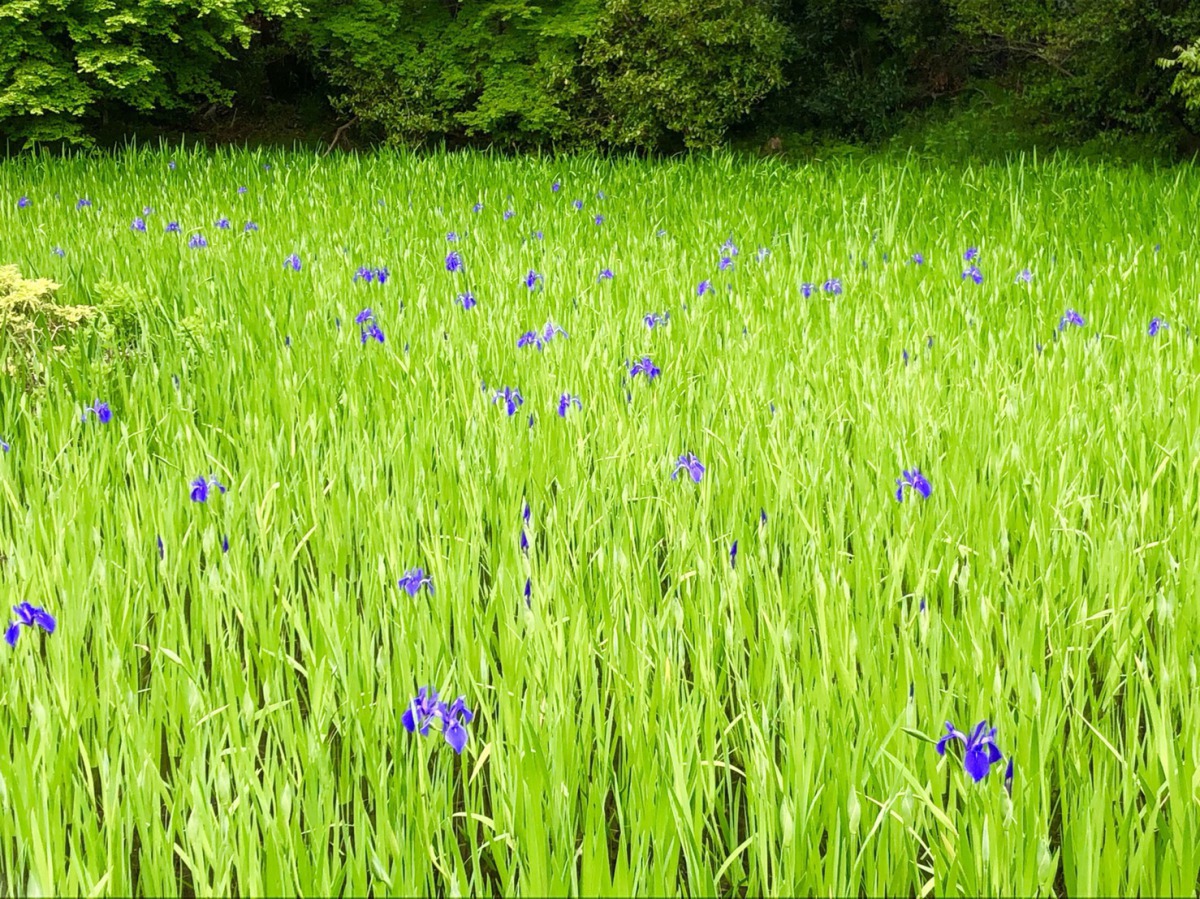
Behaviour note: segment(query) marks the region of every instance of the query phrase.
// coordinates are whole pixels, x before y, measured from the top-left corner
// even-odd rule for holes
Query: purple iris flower
[[[652,329],[658,325],[667,323],[669,319],[669,312],[662,313],[649,313],[644,317],[644,321],[647,327]]]
[[[141,217],[135,217],[132,222],[130,227],[132,231],[144,233],[146,230],[146,225],[145,220]]]
[[[722,255],[730,257],[735,257],[738,255],[739,251],[731,236],[720,248]]]
[[[240,195],[244,195],[249,189],[245,186],[239,186],[236,192]]]
[[[649,356],[644,356],[633,364],[630,369],[630,375],[634,377],[640,374],[644,375],[648,380],[652,380],[661,374],[661,370],[654,364]]]
[[[156,538],[158,553],[160,557],[160,560],[165,558],[165,548],[162,540],[161,535],[156,535]]]
[[[418,567],[407,571],[398,581],[398,586],[414,598],[422,587],[426,587],[431,594],[435,593],[431,577],[424,572],[423,568]]]
[[[390,276],[389,268],[385,267],[381,267],[375,271],[377,282],[382,285],[386,283]]]
[[[766,514],[765,509],[760,509],[760,526],[765,527],[768,519]]]
[[[706,279],[700,282],[696,290],[697,296],[701,296],[707,293],[713,293],[713,287],[710,281]]]
[[[982,271],[975,265],[971,265],[961,273],[961,280],[971,279],[975,284],[981,284],[984,279]]]
[[[375,274],[374,270],[367,267],[359,267],[356,272],[353,279],[355,283],[361,280],[370,283],[374,280]]]
[[[65,256],[65,250],[60,247],[56,246],[51,250],[54,254],[61,258]]]
[[[527,607],[530,607],[531,603],[531,579],[527,577],[524,588],[524,595]]]
[[[446,236],[446,240],[449,242],[456,242],[460,239],[456,231],[449,231]]]
[[[603,224],[605,220],[604,216],[598,213],[594,218],[594,225],[599,226]]]
[[[5,635],[5,640],[10,646],[15,648],[19,635],[21,626],[32,628],[38,626],[48,633],[53,633],[56,628],[56,620],[42,608],[34,606],[28,602],[23,602],[12,608],[16,618],[7,629]]]
[[[363,309],[356,317],[354,322],[360,326],[360,342],[365,345],[370,339],[374,339],[380,343],[385,343],[385,338],[376,321],[372,310],[370,307]]]
[[[770,253],[769,249],[765,247],[759,247],[757,251],[757,261],[761,263]]]
[[[229,544],[228,537],[226,534],[222,539],[221,549],[223,554],[227,554],[229,549]]]
[[[18,199],[17,204],[18,208],[22,209],[26,208],[31,205],[31,201],[28,197],[23,195]]]
[[[919,252],[912,254],[911,260],[914,264],[919,265],[923,265],[925,260],[923,254]]]
[[[465,697],[460,696],[449,706],[438,699],[438,694],[430,687],[422,687],[402,716],[401,723],[410,733],[420,732],[422,736],[427,735],[431,725],[435,720],[440,722],[444,738],[457,755],[461,753],[468,740],[468,734],[464,725],[470,723],[475,715],[465,706]]]
[[[1060,332],[1065,330],[1069,326],[1084,326],[1085,322],[1082,316],[1076,311],[1072,309],[1068,309],[1066,313],[1061,317],[1058,329]]]
[[[560,191],[561,187],[560,181],[556,179],[552,184],[551,187],[552,192],[556,193]]]
[[[532,235],[534,239],[539,240],[543,240],[544,235],[542,230],[535,230]]]
[[[609,268],[604,268],[599,272],[598,280],[611,280],[615,277],[613,271]]]
[[[542,280],[542,275],[531,269],[528,273],[524,280],[525,286],[532,291]]]
[[[458,251],[452,251],[446,255],[445,263],[445,267],[447,271],[452,273],[461,270],[463,263]]]
[[[514,415],[524,401],[518,389],[507,387],[495,392],[493,399],[493,404],[502,399],[505,401],[507,414],[510,416]]]
[[[213,477],[206,478],[202,476],[196,478],[191,484],[190,498],[193,502],[202,503],[207,502],[210,490],[216,487],[222,495],[226,492],[227,488]]]
[[[731,546],[730,553],[730,559],[731,569],[736,569],[736,559],[738,551],[738,541],[734,540]]]
[[[480,213],[484,207],[482,202],[477,202],[472,208],[473,213]]]
[[[147,206],[143,208],[143,215],[148,216],[153,214],[155,210],[151,207]]]
[[[897,488],[895,494],[897,501],[903,501],[903,491],[905,487],[917,492],[924,498],[928,498],[932,492],[931,485],[918,469],[903,470],[902,477],[896,480]]]
[[[97,399],[91,406],[85,407],[81,420],[86,422],[88,413],[93,413],[101,424],[106,424],[112,419],[112,412],[108,403]]]
[[[555,335],[560,335],[565,338],[570,337],[563,328],[549,320],[543,328],[543,340],[548,344]]]
[[[516,344],[518,348],[524,348],[530,346],[535,346],[539,351],[543,349],[543,341],[536,331],[531,330],[523,333],[518,337]]]
[[[671,476],[673,480],[677,478],[680,471],[685,470],[691,477],[694,482],[699,483],[705,472],[705,467],[693,453],[688,453],[679,457],[674,471]]]
[[[979,254],[979,249],[976,247],[970,247],[965,252],[963,256],[964,261],[970,262],[977,258]]]
[[[87,198],[80,198],[77,202],[77,209],[85,208],[92,206],[92,201]]]
[[[577,199],[571,202],[574,209],[578,211],[583,208],[583,202],[581,199]]]
[[[814,290],[814,284],[807,282],[801,284],[800,291],[804,298],[810,298]]]
[[[174,171],[176,168],[176,161],[172,160],[168,162],[168,169]]]
[[[189,248],[194,249],[199,249],[206,248],[208,244],[205,238],[200,234],[194,234],[189,239]]]
[[[560,398],[558,405],[558,413],[560,417],[566,417],[567,413],[572,405],[579,409],[583,408],[579,397],[568,393],[563,393]]]
[[[214,224],[215,227],[222,230],[228,230],[231,226],[229,219],[225,217],[220,217]]]
[[[301,259],[298,255],[293,253],[284,259],[284,268],[289,267],[294,271],[300,271],[302,267]]]
[[[1161,330],[1169,327],[1167,323],[1158,317],[1153,317],[1150,322],[1147,333],[1152,337],[1156,336]]]
[[[1024,268],[1016,277],[1016,283],[1028,283],[1032,282],[1033,274],[1028,268]]]
[[[6,453],[10,452],[11,448],[10,444],[6,441],[0,437],[0,452]]]
[[[244,232],[257,232],[259,229],[256,223],[252,221],[247,221],[244,226]]]
[[[514,217],[515,213],[512,209],[509,209],[504,212],[503,216],[503,220],[507,221]]]
[[[355,323],[360,325],[360,326],[374,320],[373,310],[369,307],[360,311],[355,318]]]
[[[827,293],[838,295],[843,294],[843,287],[840,279],[833,278],[826,281],[822,286],[822,290]]]
[[[472,308],[477,304],[472,292],[466,291],[458,296],[458,300],[464,309],[464,310],[468,310]]]
[[[520,549],[523,554],[528,555],[529,542],[525,531],[523,528],[520,533],[519,544]]]
[[[167,223],[165,227],[165,232],[170,233],[179,233],[181,230],[179,223],[175,221]]]
[[[730,256],[725,256],[720,259],[718,267],[720,271],[726,271],[734,265],[734,261]]]
[[[957,730],[951,722],[946,722],[947,733],[937,742],[936,749],[939,755],[945,755],[946,747],[951,740],[960,740],[965,746],[963,763],[964,769],[976,783],[981,782],[990,772],[991,767],[1004,759],[995,742],[996,727],[987,730],[987,721],[980,721],[970,735]],[[1011,781],[1011,760],[1006,775],[1006,782]]]

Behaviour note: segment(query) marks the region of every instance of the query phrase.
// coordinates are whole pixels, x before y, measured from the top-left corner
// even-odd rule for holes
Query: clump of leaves
[[[61,285],[47,279],[25,279],[16,265],[0,266],[0,360],[0,371],[25,381],[28,387],[41,382],[45,367],[39,356],[41,351],[61,352],[65,350],[69,336],[96,315],[96,309],[90,306],[64,305],[55,301],[55,295]]]

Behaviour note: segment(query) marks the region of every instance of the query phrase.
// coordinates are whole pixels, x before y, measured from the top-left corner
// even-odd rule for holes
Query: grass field
[[[15,647],[0,644],[0,894],[583,894],[1196,895],[1200,870],[1200,614],[1199,178],[1192,168],[1156,172],[1039,162],[962,170],[901,160],[797,168],[718,157],[667,163],[439,156],[133,152],[117,156],[21,159],[0,164],[0,262],[59,283],[66,304],[140,295],[138,351],[115,356],[90,337],[42,353],[43,385],[0,379],[0,588],[6,608],[27,601],[55,618],[55,631],[21,625]],[[474,714],[436,714],[427,736],[408,732],[402,719],[424,685]],[[938,753],[947,720],[966,733],[986,718],[1001,759],[955,741]],[[932,490],[896,493],[898,478],[915,467]]]

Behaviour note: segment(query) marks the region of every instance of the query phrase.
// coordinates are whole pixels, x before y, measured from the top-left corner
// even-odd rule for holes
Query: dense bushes
[[[466,0],[456,3],[429,3],[424,0],[362,0],[350,5],[334,0],[312,0],[308,17],[295,23],[288,37],[307,49],[338,91],[341,109],[379,127],[392,140],[408,142],[442,138],[481,139],[512,146],[593,144],[650,147],[679,142],[695,147],[719,143],[729,125],[780,82],[784,32],[763,0],[544,0]]]
[[[288,15],[299,7],[291,0],[194,0],[185,5],[169,0],[122,0],[121,4],[101,0],[0,0],[0,133],[22,141],[86,141],[85,127],[110,114],[146,113],[232,99],[221,69],[237,47],[249,43],[255,17]]]
[[[1192,0],[760,0],[200,0],[185,14],[173,0],[132,0],[117,13],[109,0],[0,0],[0,132],[24,141],[86,138],[100,119],[230,102],[262,111],[267,82],[258,70],[267,58],[302,67],[361,137],[409,144],[436,141],[485,143],[515,148],[592,146],[661,149],[719,144],[734,125],[759,133],[829,131],[851,139],[875,139],[893,132],[905,114],[984,82],[1001,90],[1020,116],[1055,141],[1076,141],[1100,133],[1136,134],[1161,147],[1195,147],[1200,129],[1200,5]],[[261,35],[251,53],[242,52],[254,34]]]

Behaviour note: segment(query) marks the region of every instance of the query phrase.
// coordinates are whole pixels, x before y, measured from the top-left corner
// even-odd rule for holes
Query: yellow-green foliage
[[[7,342],[29,347],[38,343],[43,337],[52,343],[57,341],[64,331],[71,331],[94,316],[96,310],[90,306],[63,305],[55,302],[54,296],[60,285],[47,279],[24,279],[16,265],[0,266],[0,327]]]

